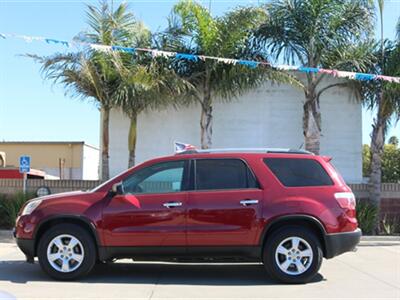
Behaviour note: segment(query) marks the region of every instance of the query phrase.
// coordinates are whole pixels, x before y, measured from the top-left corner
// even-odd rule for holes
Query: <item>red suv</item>
[[[356,220],[354,195],[330,162],[330,157],[316,156],[302,150],[263,149],[258,151],[242,150],[192,150],[166,157],[151,160],[132,168],[88,192],[76,192],[53,195],[30,200],[21,210],[16,222],[15,235],[19,247],[31,263],[37,255],[42,269],[51,276],[60,280],[70,280],[89,273],[95,264],[122,258],[131,258],[135,260],[226,262],[254,261],[263,262],[268,273],[274,278],[284,282],[296,283],[309,281],[319,270],[323,257],[330,258],[355,248],[360,239],[361,233]]]

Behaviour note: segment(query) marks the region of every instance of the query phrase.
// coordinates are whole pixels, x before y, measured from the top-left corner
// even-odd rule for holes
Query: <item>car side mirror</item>
[[[117,195],[121,195],[124,194],[124,190],[122,182],[119,182],[115,184],[112,187],[112,192]]]

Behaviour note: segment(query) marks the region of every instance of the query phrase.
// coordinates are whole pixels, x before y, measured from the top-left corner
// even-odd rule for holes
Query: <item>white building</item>
[[[267,84],[227,103],[223,102],[215,102],[213,109],[214,120],[213,129],[213,148],[236,147],[250,148],[262,147],[297,148],[302,147],[304,140],[302,132],[302,120],[304,96],[303,91],[287,85],[273,85]],[[333,156],[333,162],[348,183],[362,182],[362,133],[361,104],[350,98],[351,94],[346,88],[332,88],[323,93],[320,102],[322,119],[321,155]],[[137,163],[159,156],[172,154],[173,150],[173,141],[180,141],[196,145],[200,145],[200,108],[195,105],[177,110],[171,108],[160,111],[143,112],[138,119],[137,156]],[[110,118],[110,175],[113,176],[127,168],[128,160],[128,143],[129,120],[120,110],[112,110]],[[335,79],[330,79],[329,83],[333,83]]]

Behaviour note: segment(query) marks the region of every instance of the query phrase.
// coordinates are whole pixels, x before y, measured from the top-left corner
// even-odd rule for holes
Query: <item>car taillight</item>
[[[351,192],[338,192],[340,193],[335,193],[334,195],[340,207],[346,209],[354,210],[356,206],[356,203],[354,194]]]

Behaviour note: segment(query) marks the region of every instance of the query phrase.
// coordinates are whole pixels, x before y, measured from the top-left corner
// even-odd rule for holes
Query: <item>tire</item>
[[[73,280],[87,275],[93,268],[96,262],[97,256],[97,252],[94,240],[87,230],[77,225],[71,224],[60,224],[54,226],[45,232],[39,241],[37,252],[40,265],[43,271],[56,280]],[[63,248],[61,251],[58,247]]]
[[[308,283],[318,272],[322,263],[323,253],[318,237],[310,229],[288,226],[275,231],[268,237],[263,250],[263,259],[264,265],[269,275],[276,280],[286,283]],[[293,251],[294,248],[298,250]]]

